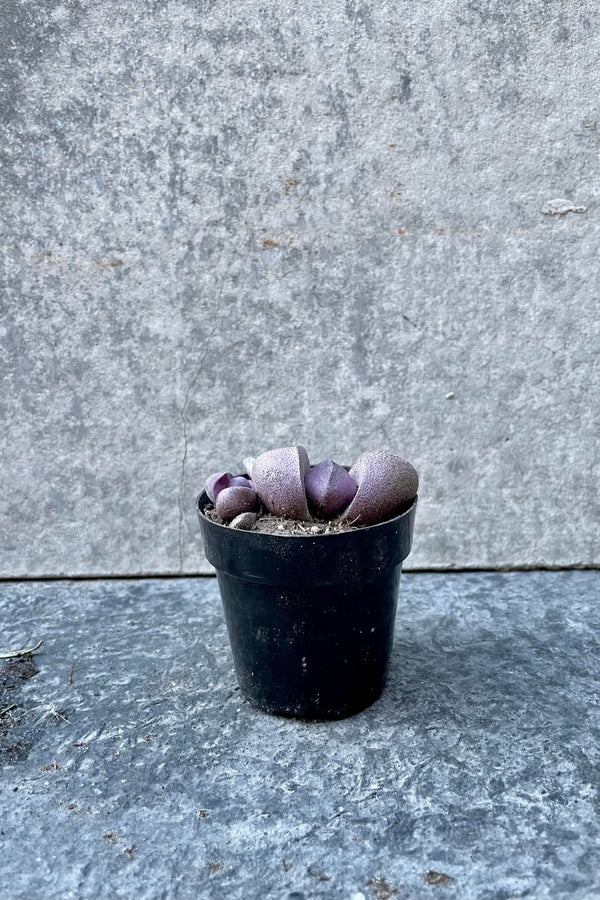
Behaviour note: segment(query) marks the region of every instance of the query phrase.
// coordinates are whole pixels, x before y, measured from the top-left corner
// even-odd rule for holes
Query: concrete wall
[[[349,462],[363,449],[386,447],[407,456],[420,470],[422,484],[413,567],[600,564],[598,477],[599,365],[600,13],[595,2],[426,0],[267,2],[89,0],[73,2],[13,0],[0,6],[2,117],[2,412],[1,571],[4,576],[205,571],[193,509],[194,495],[212,469],[238,469],[242,456],[279,445],[304,443],[312,457]]]

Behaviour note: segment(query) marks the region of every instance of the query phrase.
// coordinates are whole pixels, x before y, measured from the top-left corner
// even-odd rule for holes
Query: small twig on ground
[[[73,683],[73,678],[74,664],[75,666],[74,660],[71,665],[68,679],[68,683],[71,684]]]
[[[146,727],[154,723],[159,717],[160,716],[154,716],[149,720],[145,722],[138,725],[135,724],[137,723],[132,723],[135,727],[140,728]]]
[[[16,658],[28,655],[38,650],[42,646],[43,642],[41,639],[34,647],[6,653],[0,653],[0,659],[7,659]]]
[[[17,704],[12,704],[0,711],[0,717],[12,710],[17,708]]]

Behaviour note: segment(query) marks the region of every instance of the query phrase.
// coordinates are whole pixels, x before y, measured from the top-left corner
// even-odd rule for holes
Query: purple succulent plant
[[[352,501],[342,515],[342,520],[362,526],[374,524],[389,517],[404,504],[416,496],[418,488],[418,474],[412,465],[404,459],[389,453],[380,451],[369,451],[360,455],[349,470],[349,474],[358,483],[358,489]]]
[[[295,446],[268,451],[258,456],[251,465],[252,471],[252,483],[262,502],[270,513],[286,518],[304,521],[310,520],[304,483],[310,468],[308,454],[303,446]]]
[[[330,459],[326,459],[312,467],[306,477],[305,482],[306,496],[320,518],[328,518],[339,512],[350,503],[357,491],[357,484],[344,468]]]
[[[277,516],[302,521],[311,521],[308,502],[319,518],[339,517],[338,521],[364,526],[378,523],[398,512],[404,503],[415,498],[418,487],[418,475],[413,466],[401,457],[382,451],[365,452],[357,458],[349,471],[329,459],[323,460],[311,469],[307,452],[301,445],[267,451],[256,458],[246,458],[243,462],[250,477],[223,472],[214,473],[206,481],[205,490],[220,518],[227,522],[236,521],[235,527],[249,528],[258,509],[260,500],[267,511]]]

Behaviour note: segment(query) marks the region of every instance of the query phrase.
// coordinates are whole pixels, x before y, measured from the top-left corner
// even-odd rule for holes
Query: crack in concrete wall
[[[206,341],[206,344],[202,352],[200,362],[198,368],[187,389],[183,406],[181,410],[181,416],[183,424],[183,435],[184,449],[181,464],[181,470],[178,499],[179,515],[179,548],[180,572],[183,572],[184,568],[183,531],[185,516],[184,491],[185,479],[185,471],[188,454],[188,422],[186,413],[192,392],[196,387],[202,373],[206,357],[210,349],[210,343],[217,329],[216,324]]]

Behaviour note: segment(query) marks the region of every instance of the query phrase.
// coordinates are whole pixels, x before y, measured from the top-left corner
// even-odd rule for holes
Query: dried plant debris
[[[454,879],[449,875],[432,870],[428,870],[423,874],[423,878],[426,884],[431,886],[442,885],[448,885],[452,883]]]
[[[324,873],[319,872],[310,867],[307,868],[307,873],[319,881],[322,882],[330,881],[331,880],[330,876],[329,876]]]
[[[28,656],[38,650],[42,646],[43,642],[41,639],[36,645],[30,648],[6,652],[7,653],[0,653],[0,659],[11,659]]]
[[[386,879],[381,877],[370,880],[366,883],[366,887],[370,889],[375,896],[376,900],[388,900],[397,895],[397,888],[393,885],[388,883]]]
[[[64,708],[58,708],[56,703],[50,701],[33,708],[34,713],[40,713],[34,724],[36,726],[48,722],[55,725],[63,723],[70,724],[68,717],[68,711]]]
[[[13,728],[21,722],[21,715],[19,714],[18,689],[22,683],[37,674],[38,670],[29,656],[20,656],[5,664],[0,670],[0,735],[5,735]]]

